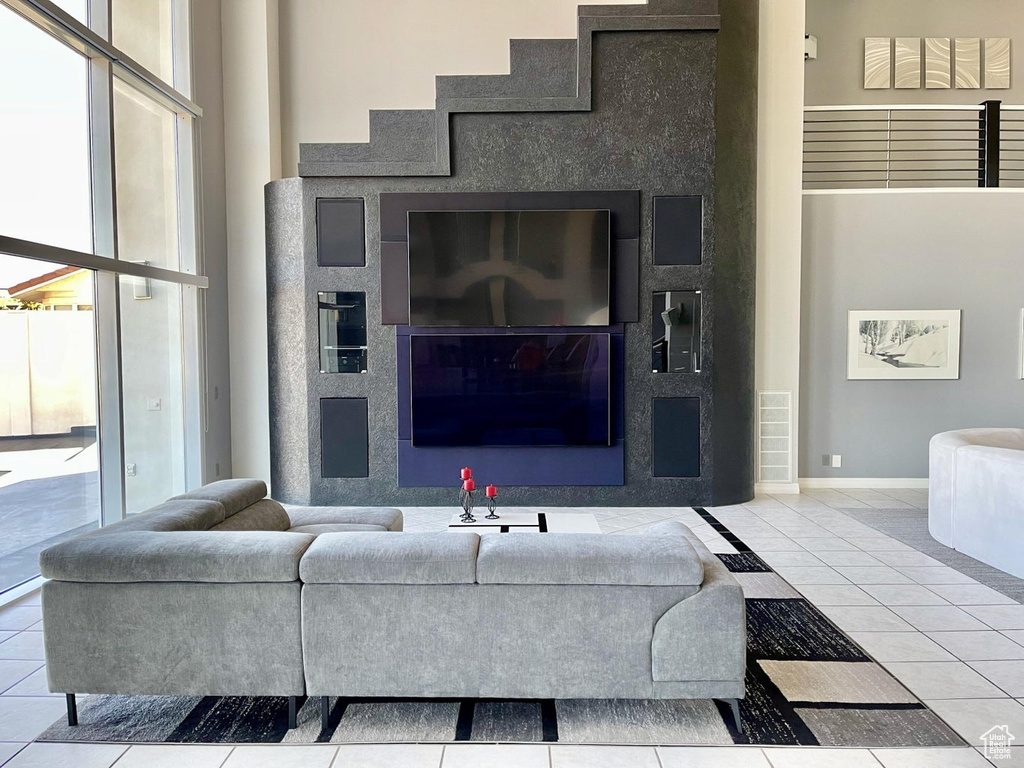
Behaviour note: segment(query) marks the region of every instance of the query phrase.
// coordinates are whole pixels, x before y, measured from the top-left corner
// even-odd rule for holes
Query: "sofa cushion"
[[[267,485],[261,480],[243,478],[222,480],[211,483],[184,494],[174,497],[174,499],[198,499],[215,501],[223,505],[228,516],[235,514],[267,496]]]
[[[387,528],[381,525],[350,523],[346,523],[328,524],[320,524],[300,525],[287,529],[293,532],[297,532],[318,535],[326,533],[352,532],[359,531],[369,531],[382,532],[387,531]]]
[[[699,586],[703,580],[703,564],[688,540],[684,536],[576,534],[485,534],[481,538],[477,568],[477,581],[482,584],[611,585],[649,586]]]
[[[129,531],[101,536],[81,536],[45,549],[40,556],[41,573],[46,578],[66,581],[120,583],[151,582],[289,582],[298,579],[300,557],[315,538],[305,534],[278,532],[222,532],[194,531],[166,532]]]
[[[328,533],[318,536],[303,557],[300,566],[300,578],[304,583],[349,584],[474,584],[479,535],[469,532],[419,533],[352,532],[348,533]]]
[[[226,519],[221,523],[210,529],[217,531],[287,531],[291,526],[290,519],[281,504],[271,499],[262,499]]]
[[[403,527],[403,516],[400,509],[385,507],[327,507],[323,506],[299,507],[289,505],[285,507],[291,521],[291,527],[311,525],[334,524],[363,524],[380,526],[392,531],[401,531]]]
[[[168,501],[141,513],[132,516],[85,535],[90,536],[103,536],[130,531],[204,531],[224,521],[226,514],[224,507],[219,502],[204,500],[181,500]]]

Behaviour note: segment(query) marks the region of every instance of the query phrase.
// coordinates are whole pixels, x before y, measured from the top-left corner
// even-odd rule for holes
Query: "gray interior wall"
[[[195,100],[205,111],[198,122],[201,165],[202,213],[201,232],[205,270],[211,285],[205,292],[207,343],[207,431],[205,436],[204,481],[208,482],[231,475],[231,452],[227,296],[227,256],[223,85],[221,47],[221,0],[204,0],[192,4],[192,33]]]
[[[1024,302],[1024,195],[997,190],[893,193],[813,194],[804,195],[800,426],[800,477],[926,478],[928,441],[937,432],[968,427],[1024,427],[1024,381],[1020,380],[1021,313]],[[847,311],[855,309],[962,309],[961,368],[959,381],[846,381]],[[821,467],[825,453],[842,454],[842,469]]]
[[[976,104],[989,99],[999,99],[1008,104],[1024,104],[1024,2],[1018,0],[846,0],[806,0],[806,31],[818,39],[818,60],[805,62],[805,101],[806,105],[951,103]],[[1011,37],[1012,77],[1010,90],[904,89],[864,90],[863,85],[863,53],[864,37]]]

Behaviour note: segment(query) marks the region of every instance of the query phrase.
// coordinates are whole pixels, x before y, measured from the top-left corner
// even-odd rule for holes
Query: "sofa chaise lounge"
[[[327,508],[290,510],[267,498],[263,482],[237,480],[217,482],[122,522],[51,547],[42,553],[44,632],[49,690],[67,694],[70,724],[76,723],[75,693],[270,696],[288,696],[291,728],[300,696],[319,696],[326,729],[329,697],[589,698],[712,698],[730,700],[739,727],[736,700],[743,697],[746,651],[743,589],[725,567],[682,523],[661,523],[641,535],[551,534],[401,533],[400,510]]]
[[[404,522],[400,510],[384,508],[308,508],[286,512],[282,505],[266,497],[267,487],[261,480],[221,480],[119,522],[50,547],[41,553],[42,595],[47,676],[50,691],[67,693],[69,723],[77,722],[74,693],[289,696],[290,710],[305,692],[301,650],[299,561],[318,533],[354,530],[400,531]]]

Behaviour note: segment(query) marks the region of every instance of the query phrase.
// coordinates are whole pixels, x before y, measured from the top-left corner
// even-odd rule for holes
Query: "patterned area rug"
[[[532,742],[659,745],[715,745],[732,744],[873,747],[963,746],[963,742],[951,729],[707,511],[695,510],[733,545],[738,553],[718,555],[743,585],[747,599],[748,661],[745,699],[739,703],[744,734],[736,732],[727,704],[712,701],[604,700],[558,700],[526,701],[431,699],[333,699],[329,728],[321,729],[318,699],[307,700],[299,710],[299,728],[288,731],[286,698],[93,696],[81,700],[77,728],[58,721],[39,737],[39,741],[171,743]]]

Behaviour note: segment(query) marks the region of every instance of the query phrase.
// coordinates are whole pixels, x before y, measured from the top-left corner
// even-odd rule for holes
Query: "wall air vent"
[[[758,432],[757,457],[758,483],[792,483],[792,391],[757,391],[758,408]]]

